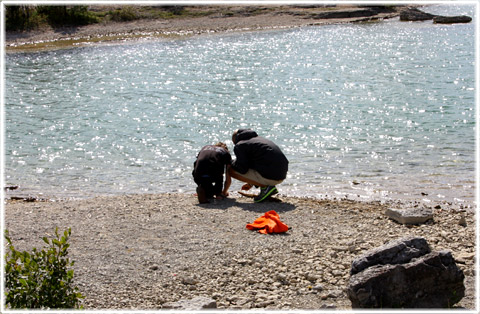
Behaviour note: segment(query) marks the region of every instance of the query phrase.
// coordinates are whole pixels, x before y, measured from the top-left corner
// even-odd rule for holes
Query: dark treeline
[[[77,26],[110,21],[129,21],[142,18],[169,18],[181,15],[186,13],[184,6],[123,6],[109,7],[105,9],[92,9],[85,5],[60,6],[50,5],[6,5],[6,31],[21,31],[37,29],[43,26],[50,26],[54,27],[65,26]]]
[[[91,12],[89,12],[87,6],[64,6],[42,5],[33,6],[29,5],[13,6],[6,5],[6,22],[5,26],[7,31],[18,31],[35,29],[43,25],[59,26],[62,25],[84,25],[98,22],[98,18]]]

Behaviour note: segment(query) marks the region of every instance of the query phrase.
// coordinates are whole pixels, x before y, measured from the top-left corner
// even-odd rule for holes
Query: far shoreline
[[[272,9],[259,14],[249,15],[236,14],[232,15],[219,15],[196,17],[185,17],[173,19],[141,19],[129,22],[113,22],[76,27],[46,28],[34,31],[24,32],[5,32],[5,53],[37,52],[107,44],[134,43],[140,40],[163,40],[180,39],[206,35],[222,34],[289,29],[301,27],[341,24],[381,22],[387,19],[397,18],[400,14],[400,6],[393,8],[391,12],[379,12],[372,16],[366,16],[350,17],[351,13],[362,9],[361,5],[337,5],[333,8],[328,8],[328,12],[336,12],[344,14],[349,17],[335,18],[318,18],[317,14],[326,12],[326,8],[297,7],[285,5],[277,5],[263,6]],[[232,8],[239,10],[248,7],[236,5]],[[217,7],[222,7],[221,3]]]

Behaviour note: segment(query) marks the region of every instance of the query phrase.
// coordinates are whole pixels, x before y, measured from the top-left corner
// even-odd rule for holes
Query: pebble
[[[324,289],[323,285],[319,284],[317,285],[315,285],[312,289],[316,291],[323,291]]]
[[[194,285],[198,283],[199,282],[195,279],[191,277],[185,277],[181,279],[181,281],[183,284],[190,285]]]

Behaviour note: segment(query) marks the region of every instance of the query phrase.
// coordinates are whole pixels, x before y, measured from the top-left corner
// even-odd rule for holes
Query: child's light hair
[[[219,142],[214,145],[220,147],[224,149],[228,152],[228,148],[226,144],[222,142]]]

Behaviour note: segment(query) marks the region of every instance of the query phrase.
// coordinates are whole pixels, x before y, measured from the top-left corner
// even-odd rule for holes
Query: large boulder
[[[375,15],[379,13],[378,12],[377,10],[369,8],[353,8],[351,9],[339,10],[323,12],[315,14],[314,13],[311,17],[315,19],[340,19],[349,18],[370,17]]]
[[[381,247],[372,250],[358,257],[353,261],[350,274],[354,275],[372,266],[380,265],[399,264],[404,264],[409,262],[414,258],[423,256],[431,252],[431,250],[426,240],[420,237],[408,237],[400,240],[392,241]]]
[[[437,251],[431,252],[424,238],[408,238],[407,239],[395,241],[365,254],[356,259],[352,265],[351,275],[347,292],[349,298],[352,303],[352,308],[448,308],[461,300],[465,294],[464,274],[456,265],[451,253],[447,251]]]
[[[400,13],[400,21],[418,21],[433,20],[434,23],[441,24],[467,23],[471,22],[472,18],[464,15],[460,16],[444,16],[436,15],[424,12],[416,8],[410,8],[403,9]]]
[[[416,8],[406,8],[400,12],[400,20],[403,21],[418,21],[431,20],[433,19],[435,15],[424,12]]]
[[[468,16],[462,15],[464,16],[436,16],[433,18],[433,22],[439,24],[445,24],[464,23],[468,23],[472,21],[472,18]]]

